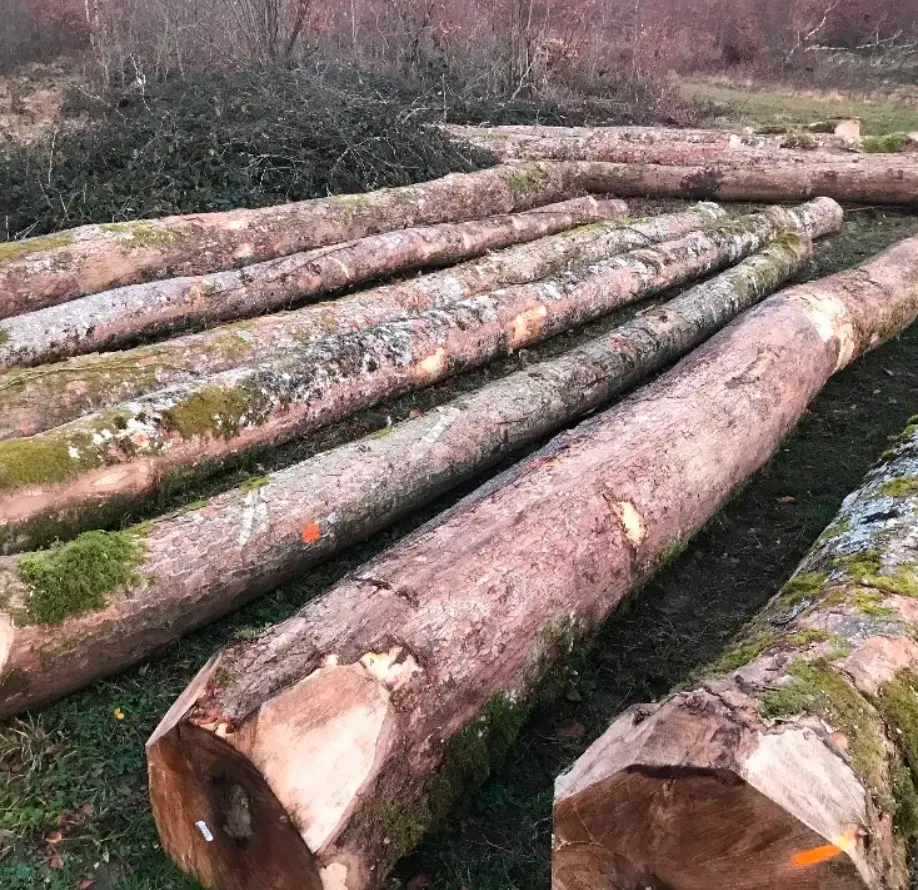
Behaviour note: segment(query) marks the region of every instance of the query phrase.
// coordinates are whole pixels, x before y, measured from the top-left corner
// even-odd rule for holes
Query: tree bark
[[[912,239],[858,270],[786,291],[744,315],[668,373],[616,407],[580,425],[354,573],[263,636],[225,649],[210,662],[180,697],[148,742],[151,796],[164,850],[206,886],[234,890],[262,887],[364,888],[381,885],[390,866],[454,800],[464,785],[487,776],[490,757],[508,746],[526,715],[525,702],[559,658],[608,616],[627,593],[645,580],[664,556],[709,519],[742,481],[766,462],[829,377],[859,354],[895,334],[918,315],[918,239]]]
[[[630,127],[574,127],[512,126],[482,127],[449,125],[444,128],[452,137],[487,150],[502,160],[577,160],[686,165],[749,157],[779,161],[784,157],[796,156],[826,160],[829,153],[847,152],[860,148],[861,140],[842,136],[805,133],[761,134],[700,130]]]
[[[123,501],[152,494],[167,475],[173,480],[214,466],[231,455],[288,441],[393,395],[427,386],[457,371],[481,365],[496,356],[544,339],[625,305],[736,262],[758,250],[783,230],[817,235],[840,228],[842,209],[830,199],[818,199],[796,210],[777,208],[655,247],[636,251],[557,277],[481,295],[443,310],[429,311],[373,328],[333,336],[293,349],[274,362],[245,366],[128,402],[32,437],[0,442],[0,545],[6,552],[68,536],[82,528],[110,524],[122,511]]]
[[[918,428],[912,426],[886,461],[871,471],[862,487],[846,499],[839,513],[787,584],[733,647],[684,691],[660,703],[632,707],[557,781],[554,811],[553,887],[557,890],[645,886],[690,890],[723,885],[725,875],[736,890],[854,890],[907,888],[906,847],[918,834],[918,642]]]
[[[142,554],[131,582],[108,596],[102,607],[67,616],[61,623],[38,622],[28,616],[35,587],[22,577],[22,565],[35,557],[12,557],[0,563],[0,589],[6,590],[5,614],[11,626],[0,677],[0,718],[68,693],[149,655],[157,646],[239,607],[242,603],[307,570],[526,445],[552,433],[682,355],[797,272],[811,252],[807,237],[777,242],[732,269],[576,349],[495,382],[459,400],[378,435],[333,449],[251,485],[214,497],[203,507],[165,518],[130,534]]]
[[[452,174],[431,182],[355,195],[335,196],[273,207],[171,217],[105,225],[91,225],[43,237],[0,245],[0,319],[64,302],[75,297],[148,280],[208,273],[407,227],[473,219],[527,209],[577,196],[585,191],[578,167],[535,163],[512,169],[500,167],[469,173]]]
[[[263,314],[370,280],[425,267],[446,265],[514,244],[519,244],[627,213],[625,202],[585,197],[516,214],[422,228],[403,229],[219,273],[133,285],[91,295],[9,319],[0,326],[0,369],[21,365],[29,366],[92,352],[111,350],[143,338],[164,335],[178,329],[200,329],[224,321]]]
[[[502,287],[527,283],[562,272],[572,265],[595,263],[612,255],[682,237],[724,217],[724,211],[715,204],[701,204],[682,213],[597,225],[504,250],[450,269],[348,296],[317,306],[252,319],[248,323],[225,326],[112,355],[84,355],[56,365],[7,371],[0,379],[0,439],[32,435],[103,408],[243,365],[268,361],[311,340],[325,338],[331,333],[372,327],[418,311],[445,308],[470,297]]]

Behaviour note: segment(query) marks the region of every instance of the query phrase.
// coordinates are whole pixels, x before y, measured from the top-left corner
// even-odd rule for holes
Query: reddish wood
[[[472,173],[452,174],[431,182],[355,195],[335,196],[273,207],[171,217],[110,225],[90,225],[49,236],[7,244],[0,260],[0,319],[60,303],[81,295],[148,280],[207,273],[402,228],[508,213],[570,198],[584,192],[577,169],[537,163],[515,170],[499,167]]]
[[[500,354],[541,340],[634,301],[724,267],[760,249],[781,231],[791,230],[817,234],[838,229],[842,209],[829,199],[818,199],[794,211],[777,208],[654,247],[640,250],[536,283],[507,288],[370,329],[335,335],[288,351],[275,361],[239,368],[146,396],[29,438],[0,442],[0,545],[8,552],[110,521],[117,499],[142,497],[155,491],[167,475],[174,479],[255,447],[277,444],[344,417],[387,396],[426,386],[458,370],[482,364]]]
[[[451,744],[462,731],[460,750],[470,752],[511,736],[526,712],[522,703],[560,656],[607,617],[627,593],[644,582],[667,550],[702,526],[747,477],[766,462],[831,375],[863,352],[894,335],[918,315],[918,239],[912,239],[857,270],[786,291],[744,315],[669,372],[628,400],[578,427],[355,572],[280,626],[218,653],[176,703],[148,742],[151,797],[164,848],[180,866],[208,886],[244,890],[258,886],[249,868],[272,829],[275,804],[292,820],[302,840],[285,828],[271,839],[289,857],[309,858],[306,875],[281,869],[273,876],[279,889],[310,881],[324,888],[381,886],[391,863],[450,802],[463,782],[488,770],[486,761],[464,772]],[[243,845],[225,802],[215,791],[217,776],[251,818]],[[206,844],[188,816],[193,813],[209,826],[215,841]],[[214,760],[204,766],[198,748],[212,752]]]
[[[790,581],[718,663],[701,672],[690,688],[656,704],[636,706],[623,713],[555,784],[553,886],[557,890],[643,886],[698,890],[722,884],[724,874],[735,890],[892,890],[909,886],[905,855],[916,829],[911,811],[918,771],[918,610],[914,598],[918,588],[918,436],[913,427],[843,506]],[[878,260],[866,274],[881,275],[887,270]]]
[[[716,204],[703,203],[678,213],[591,226],[509,248],[449,269],[346,296],[335,301],[252,319],[247,323],[224,326],[117,353],[82,356],[54,365],[12,370],[0,376],[0,439],[31,435],[118,403],[243,365],[274,359],[306,342],[327,337],[331,333],[371,327],[421,310],[445,308],[468,298],[501,287],[526,283],[561,272],[570,266],[596,262],[619,253],[679,238],[726,215]]]
[[[8,319],[0,327],[0,369],[17,365],[34,365],[86,353],[113,349],[138,340],[178,330],[208,327],[218,322],[258,315],[388,275],[436,265],[446,265],[514,244],[519,244],[625,214],[628,206],[622,201],[585,197],[516,214],[419,228],[402,229],[228,271],[128,286],[98,293]]]
[[[71,615],[59,624],[14,620],[17,614],[27,616],[35,587],[22,578],[23,556],[0,560],[0,589],[6,592],[1,614],[11,620],[12,636],[0,668],[0,718],[56,697],[145,657],[159,645],[221,615],[287,579],[301,573],[520,448],[547,435],[680,356],[795,273],[810,254],[809,239],[785,238],[716,278],[698,286],[577,349],[504,378],[390,431],[327,451],[262,481],[213,498],[199,508],[167,517],[129,533],[143,555],[127,588],[109,592],[102,607]],[[20,677],[18,689],[3,678]]]

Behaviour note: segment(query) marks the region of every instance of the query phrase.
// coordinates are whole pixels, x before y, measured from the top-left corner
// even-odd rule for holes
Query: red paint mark
[[[314,522],[311,522],[304,527],[302,534],[303,543],[310,544],[317,542],[321,536],[321,531],[318,524]]]

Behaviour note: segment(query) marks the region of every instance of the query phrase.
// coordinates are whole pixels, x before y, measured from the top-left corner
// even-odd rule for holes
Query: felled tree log
[[[626,213],[625,202],[585,197],[516,214],[428,227],[403,229],[223,272],[134,285],[94,294],[12,318],[0,325],[0,369],[18,365],[34,365],[91,352],[109,350],[146,338],[166,334],[175,330],[209,327],[217,322],[250,317],[391,274],[430,266],[451,264],[493,250],[530,241]]]
[[[832,373],[918,316],[918,238],[856,271],[785,291],[744,315],[669,372],[616,407],[580,425],[354,573],[289,619],[255,639],[226,648],[205,667],[174,705],[148,743],[151,796],[164,850],[206,886],[234,890],[262,887],[364,888],[381,885],[390,866],[454,800],[466,784],[488,775],[489,757],[507,747],[526,715],[525,702],[559,658],[609,615],[626,594],[646,579],[665,555],[708,520],[743,480],[764,464]]]
[[[906,848],[918,835],[918,606],[918,428],[912,425],[889,459],[869,474],[864,486],[847,498],[839,514],[787,584],[739,640],[689,688],[660,703],[632,707],[557,781],[554,808],[553,888],[560,890],[649,886],[688,890],[725,885],[752,890],[893,890],[907,887]]]
[[[811,252],[809,238],[786,237],[728,271],[577,349],[495,382],[461,399],[385,432],[320,454],[305,462],[215,498],[199,508],[171,516],[128,533],[93,532],[55,551],[8,558],[0,563],[0,590],[6,590],[6,654],[0,663],[0,718],[72,691],[149,655],[157,646],[238,607],[276,585],[303,572],[531,442],[549,434],[682,355],[797,272]],[[93,587],[85,566],[76,565],[76,554],[94,552],[100,557],[120,543],[127,568],[109,586]],[[52,576],[68,578],[72,594],[51,599],[48,583],[28,567],[36,564],[68,568]],[[78,595],[91,587],[98,600],[93,604]],[[63,598],[63,610],[49,610]]]
[[[0,254],[0,319],[53,305],[83,295],[148,280],[207,273],[406,227],[472,219],[522,210],[570,198],[589,190],[580,182],[582,170],[537,163],[514,169],[500,167],[469,173],[452,174],[431,182],[355,195],[335,196],[273,207],[171,217],[107,225],[91,225],[43,237],[3,244]]]
[[[324,304],[263,317],[109,355],[81,356],[56,365],[7,372],[0,377],[0,439],[34,434],[123,401],[240,366],[269,360],[306,342],[340,332],[374,326],[417,311],[445,308],[467,298],[502,287],[527,283],[562,272],[572,265],[594,263],[616,254],[684,236],[724,217],[724,211],[715,204],[703,203],[684,212],[634,220],[618,220],[540,239],[535,243],[513,247],[450,269],[362,292]]]
[[[172,481],[239,453],[285,441],[342,418],[381,399],[431,384],[459,370],[480,365],[503,353],[546,338],[630,303],[736,262],[787,229],[820,235],[841,226],[842,209],[830,199],[818,199],[797,210],[773,209],[652,248],[635,251],[555,278],[505,289],[369,329],[329,337],[288,352],[277,361],[238,368],[129,402],[32,437],[0,442],[0,545],[8,552],[70,535],[78,529],[108,524],[123,511],[123,500],[153,493],[167,474]]]
[[[741,161],[748,158],[780,162],[782,158],[794,155],[825,158],[826,151],[854,151],[860,146],[860,140],[842,136],[816,135],[812,133],[755,134],[702,130],[682,130],[659,128],[621,127],[480,127],[449,125],[444,128],[452,137],[487,150],[502,160],[569,160],[688,165],[712,161]]]

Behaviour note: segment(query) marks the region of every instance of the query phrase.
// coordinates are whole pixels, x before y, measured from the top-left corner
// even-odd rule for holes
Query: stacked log
[[[383,398],[428,385],[459,370],[480,365],[505,352],[536,342],[630,303],[724,267],[759,250],[783,230],[818,235],[839,229],[842,209],[830,199],[818,199],[796,210],[775,208],[653,248],[635,251],[556,278],[502,290],[370,329],[332,336],[290,351],[277,361],[242,367],[131,401],[32,437],[0,442],[0,544],[7,552],[115,520],[125,499],[153,493],[167,474],[174,480],[254,448],[278,444],[344,417]]]
[[[431,182],[355,195],[345,195],[269,207],[89,226],[6,244],[0,256],[0,319],[68,301],[74,297],[149,280],[208,273],[411,226],[460,221],[513,212],[575,197],[587,190],[577,168],[535,163],[513,168],[502,166],[472,173],[451,174]]]
[[[109,355],[89,355],[33,370],[13,370],[0,377],[0,439],[31,435],[120,402],[240,366],[271,360],[284,352],[330,334],[374,326],[414,312],[445,308],[470,297],[503,287],[528,283],[565,271],[568,267],[598,262],[610,256],[684,236],[724,217],[724,211],[715,204],[703,203],[685,211],[644,219],[617,219],[606,224],[589,226],[505,250],[440,272],[346,296],[332,302],[263,317]],[[25,347],[17,340],[17,358],[29,364],[37,358],[36,351]],[[0,354],[9,354],[14,339],[12,335]]]
[[[900,245],[858,269],[786,291],[743,316],[675,368],[625,402],[579,426],[342,581],[324,596],[260,637],[229,647],[211,661],[176,702],[148,743],[152,805],[164,848],[182,868],[210,888],[363,888],[381,884],[394,859],[413,845],[428,824],[444,813],[466,784],[487,775],[490,757],[507,745],[526,716],[525,701],[559,657],[608,615],[628,592],[648,577],[663,556],[703,524],[746,477],[764,464],[830,375],[895,333],[918,316],[918,239]]]
[[[553,886],[559,890],[648,886],[687,890],[713,886],[858,890],[909,887],[905,851],[918,835],[918,610],[918,427],[912,425],[886,459],[870,472],[863,486],[847,498],[837,516],[792,577],[736,644],[684,691],[660,703],[632,707],[557,781],[554,808]]]
[[[732,269],[576,349],[492,383],[458,401],[378,435],[323,452],[309,460],[215,498],[201,506],[124,533],[92,533],[48,554],[23,555],[0,561],[0,590],[6,591],[0,624],[6,627],[6,653],[0,661],[0,718],[43,703],[148,656],[155,648],[223,614],[326,559],[526,445],[552,433],[681,356],[796,273],[811,253],[807,237],[778,241]],[[72,558],[78,552],[111,553],[119,541],[129,568],[92,603],[76,596],[90,584]],[[49,589],[28,566],[69,566],[70,595],[63,612],[49,610]]]
[[[16,365],[33,365],[100,350],[110,350],[141,339],[165,335],[175,330],[208,327],[216,323],[266,313],[388,275],[436,265],[446,265],[514,244],[519,244],[624,214],[628,210],[625,202],[585,197],[516,214],[421,228],[403,229],[223,272],[134,285],[103,292],[14,317],[1,325],[0,369]]]

